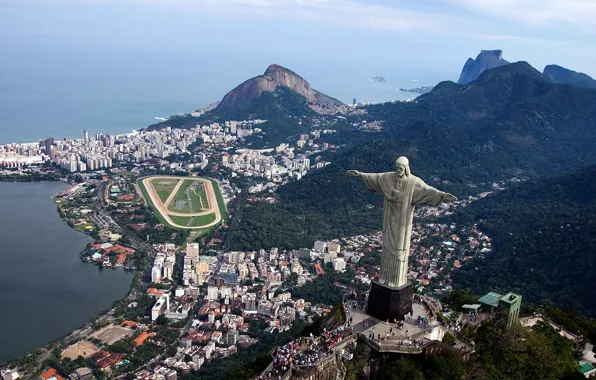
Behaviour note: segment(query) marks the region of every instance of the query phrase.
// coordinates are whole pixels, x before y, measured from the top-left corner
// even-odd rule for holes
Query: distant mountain
[[[258,126],[264,133],[249,137],[252,148],[258,148],[274,146],[284,141],[290,136],[310,132],[313,120],[327,114],[335,114],[342,103],[338,100],[312,89],[307,81],[292,71],[278,65],[273,64],[268,67],[264,74],[247,80],[225,95],[216,107],[200,116],[185,115],[172,117],[166,121],[150,126],[149,130],[169,127],[176,128],[192,128],[201,123],[219,122],[229,120],[240,120],[263,119],[268,121]]]
[[[457,83],[460,84],[467,84],[477,79],[481,73],[487,70],[510,63],[502,58],[502,50],[482,50],[475,60],[471,58],[467,60],[463,68]]]
[[[280,87],[285,87],[297,93],[305,98],[309,104],[316,104],[322,106],[343,104],[336,99],[332,98],[313,89],[305,79],[292,71],[276,64],[273,64],[268,67],[263,75],[259,75],[244,82],[226,94],[217,107],[216,111],[224,111],[258,98],[264,93],[273,93]]]
[[[596,262],[596,165],[561,177],[538,180],[518,186],[476,202],[456,214],[451,220],[463,224],[468,224],[480,221],[478,227],[494,239],[495,252],[482,259],[472,260],[453,276],[457,287],[469,288],[478,295],[490,290],[519,292],[531,303],[553,304],[559,307],[572,308],[591,316],[596,316]]]
[[[253,205],[246,209],[236,238],[232,239],[234,248],[250,248],[298,245],[317,239],[370,231],[379,228],[381,203],[379,196],[368,194],[358,180],[347,176],[344,170],[353,169],[364,171],[391,170],[395,157],[406,154],[410,159],[413,172],[432,185],[459,196],[479,192],[469,184],[490,183],[517,175],[533,177],[560,174],[596,163],[596,91],[556,84],[523,61],[484,71],[477,80],[467,85],[459,85],[452,82],[441,82],[429,93],[420,96],[411,102],[384,103],[367,107],[366,119],[383,121],[383,133],[350,132],[342,142],[353,148],[341,150],[335,155],[327,158],[332,164],[305,176],[302,180],[280,187],[278,191],[279,202],[274,206]]]
[[[592,89],[596,89],[596,80],[587,75],[583,73],[578,72],[556,65],[547,65],[544,69],[543,73],[546,77],[550,78],[553,82],[561,84],[566,84],[578,87],[588,88]]]
[[[421,86],[419,87],[410,89],[402,88],[399,89],[400,92],[409,92],[413,93],[424,94],[430,92],[435,87],[433,86]]]

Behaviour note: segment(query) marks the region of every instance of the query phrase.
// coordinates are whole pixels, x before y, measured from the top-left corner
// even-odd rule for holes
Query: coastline
[[[62,221],[67,224],[55,205],[55,198],[71,187],[65,184],[59,186],[60,180],[46,181],[5,181],[8,190],[7,195],[14,193],[24,195],[13,203],[15,209],[22,210],[21,202],[29,203],[26,198],[30,195],[35,197],[34,208],[40,212],[34,219],[52,227],[44,233],[55,238],[34,239],[39,243],[32,245],[36,247],[46,244],[54,249],[47,251],[29,247],[26,255],[12,261],[15,273],[22,271],[29,273],[45,272],[50,274],[45,280],[47,287],[25,276],[21,277],[8,275],[5,279],[9,290],[25,281],[28,285],[13,297],[4,297],[9,304],[31,292],[26,289],[35,289],[30,301],[31,307],[25,305],[14,310],[25,313],[32,307],[47,308],[49,304],[53,305],[52,312],[46,314],[44,318],[50,328],[44,329],[43,325],[36,322],[34,317],[24,318],[15,323],[13,331],[6,338],[15,334],[23,334],[27,332],[29,323],[36,323],[17,345],[10,349],[6,346],[2,356],[3,365],[9,363],[19,363],[29,360],[39,352],[50,350],[66,336],[73,334],[82,326],[88,326],[111,309],[113,304],[129,295],[138,276],[109,274],[95,276],[96,270],[74,258],[73,254],[80,252],[84,245],[79,245],[81,240],[88,242],[89,238],[75,238],[82,235],[69,233],[72,228],[66,228],[55,222],[56,212]],[[21,264],[32,258],[39,261],[38,268],[31,271]],[[62,276],[67,276],[74,287],[72,292],[69,286],[63,282],[53,285]],[[21,182],[47,182],[47,185],[37,185],[19,184]],[[59,300],[52,301],[52,294],[60,297],[61,293],[65,296]],[[40,196],[44,189],[54,189],[44,196]],[[31,223],[31,228],[38,230],[38,223]],[[11,321],[12,312],[6,315],[6,321]],[[81,287],[85,282],[90,280],[92,285]],[[66,230],[66,237],[57,232]],[[61,321],[55,325],[52,321],[57,318]],[[48,205],[48,197],[55,206]],[[64,244],[53,244],[57,239]],[[54,253],[40,256],[41,252]],[[64,312],[68,312],[68,316],[60,317]],[[20,232],[27,229],[16,227]],[[42,211],[40,204],[46,205]],[[15,212],[7,211],[11,216]],[[5,262],[9,256],[4,255]],[[8,240],[9,248],[12,240]],[[56,256],[60,252],[67,253]],[[33,275],[32,279],[40,277]],[[70,309],[71,302],[75,302]],[[34,374],[28,371],[29,376]],[[81,302],[76,301],[82,297]]]

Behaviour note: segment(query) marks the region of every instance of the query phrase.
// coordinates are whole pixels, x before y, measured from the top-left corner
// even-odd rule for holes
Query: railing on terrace
[[[291,375],[291,368],[304,368],[321,365],[323,363],[333,357],[334,351],[330,355],[322,359],[317,362],[310,365],[306,365],[302,366],[291,365],[284,375],[280,376],[282,380],[288,379]],[[272,357],[272,361],[261,374],[256,377],[256,379],[268,379],[267,375],[271,372],[274,366],[275,355],[279,347],[276,347],[271,355]],[[343,316],[344,322],[341,326],[345,326],[347,323],[347,310],[345,302],[345,298],[346,294],[344,293],[342,297],[342,302]],[[348,337],[338,342],[337,345],[341,345],[351,337]],[[314,339],[316,341],[320,340],[320,336]]]
[[[379,352],[389,352],[409,354],[418,354],[422,353],[424,349],[427,345],[431,343],[430,339],[422,342],[415,345],[405,344],[401,344],[396,340],[388,340],[384,339],[380,341],[368,338],[363,334],[359,333],[359,336],[370,346]]]

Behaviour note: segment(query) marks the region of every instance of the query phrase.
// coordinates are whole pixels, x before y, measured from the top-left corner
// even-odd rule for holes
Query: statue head
[[[395,161],[395,165],[396,171],[400,177],[404,175],[408,176],[411,174],[409,165],[409,161],[405,156],[401,156]]]

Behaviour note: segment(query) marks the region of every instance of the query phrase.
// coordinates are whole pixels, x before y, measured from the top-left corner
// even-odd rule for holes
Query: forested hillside
[[[202,125],[214,122],[223,122],[227,120],[246,120],[263,119],[268,121],[258,126],[264,132],[259,145],[274,146],[292,136],[310,131],[309,123],[301,123],[301,122],[317,115],[309,106],[306,99],[294,91],[285,87],[279,87],[273,92],[264,92],[260,97],[237,102],[233,108],[213,110],[200,117],[193,117],[189,115],[179,116],[174,116],[166,121],[150,126],[148,130],[159,129],[167,127],[178,128],[194,128],[198,124]]]
[[[396,156],[405,155],[410,158],[413,173],[432,185],[453,193],[459,197],[479,192],[479,187],[471,187],[521,175],[536,178],[596,164],[596,91],[555,84],[523,61],[485,71],[476,82],[463,86],[444,81],[414,102],[388,103],[368,107],[367,120],[384,120],[384,130],[381,134],[349,132],[350,141],[342,140],[353,149],[345,149],[330,157],[331,165],[312,172],[300,181],[283,186],[278,191],[279,202],[275,205],[255,204],[248,205],[232,239],[232,246],[240,250],[274,246],[285,247],[307,246],[317,238],[332,238],[371,231],[380,228],[380,196],[367,194],[362,182],[345,174],[346,169],[374,172],[391,170]]]
[[[494,238],[495,252],[484,259],[473,260],[455,274],[454,282],[457,286],[470,289],[478,294],[491,290],[520,292],[528,302],[561,305],[591,316],[596,316],[596,257],[596,167],[592,167],[561,177],[533,181],[479,201],[462,210],[451,219],[457,223],[468,224],[477,221],[480,228]]]

